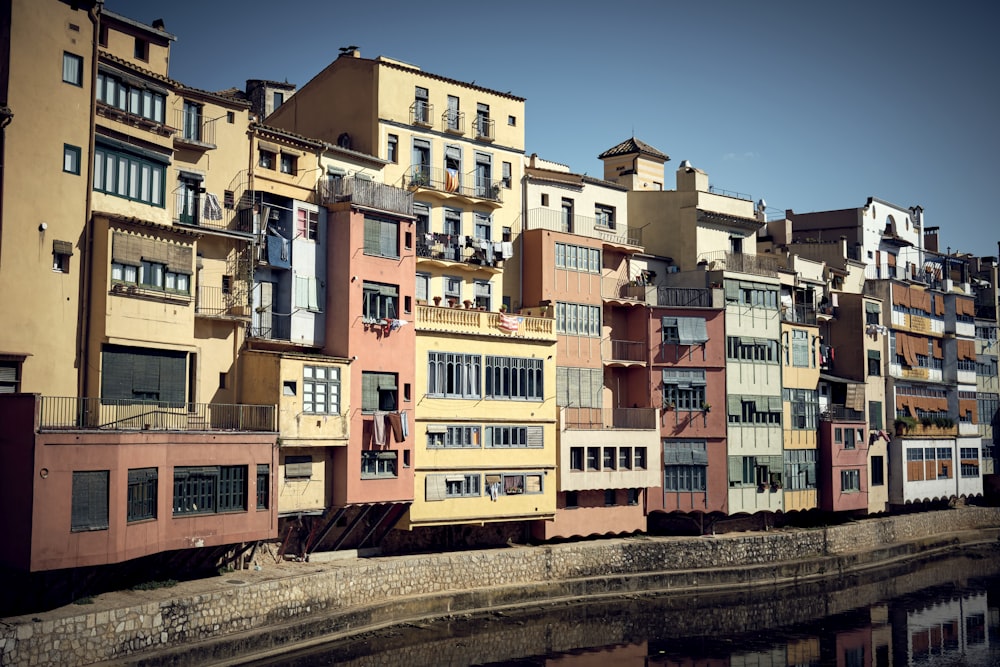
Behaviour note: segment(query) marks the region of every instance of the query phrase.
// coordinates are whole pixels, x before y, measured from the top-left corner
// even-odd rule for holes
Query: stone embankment
[[[731,534],[703,538],[641,537],[439,554],[340,560],[327,563],[285,563],[255,571],[238,571],[209,580],[183,582],[174,588],[100,595],[92,605],[72,605],[36,615],[4,619],[0,624],[0,665],[82,665],[105,661],[139,664],[187,664],[211,662],[327,636],[345,636],[399,622],[578,598],[619,596],[651,591],[681,594],[800,583],[861,570],[967,543],[997,539],[1000,527],[1000,508],[964,508],[867,520],[820,529]]]

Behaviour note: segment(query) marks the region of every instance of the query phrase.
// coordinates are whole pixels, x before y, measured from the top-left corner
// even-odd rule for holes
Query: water
[[[248,664],[301,667],[321,665],[364,667],[377,665],[438,666],[490,665],[596,667],[616,665],[643,667],[749,667],[833,665],[851,667],[962,665],[968,667],[1000,665],[1000,548],[981,548],[803,585],[727,591],[723,594],[663,597],[651,594],[604,600],[593,600],[423,621],[304,649]]]

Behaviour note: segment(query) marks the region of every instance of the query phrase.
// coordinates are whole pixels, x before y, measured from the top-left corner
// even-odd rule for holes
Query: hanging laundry
[[[503,259],[510,259],[513,255],[513,245],[511,241],[502,242],[502,255]]]
[[[203,218],[207,220],[223,220],[223,215],[222,208],[216,195],[209,193],[205,193],[204,197]]]
[[[386,431],[385,426],[386,412],[382,411],[375,411],[373,414],[373,428],[372,432],[374,445],[384,445],[386,442]]]
[[[389,412],[386,416],[390,429],[391,429],[394,441],[398,443],[403,441],[404,439],[402,431],[402,422],[400,414],[397,412]]]
[[[407,411],[400,411],[401,425],[403,438],[404,440],[408,437],[409,433]]]

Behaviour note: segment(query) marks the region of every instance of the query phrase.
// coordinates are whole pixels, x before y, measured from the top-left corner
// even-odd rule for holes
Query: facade
[[[1000,380],[998,376],[998,357],[1000,353],[997,346],[998,269],[995,257],[971,258],[973,267],[972,278],[975,299],[977,410],[979,429],[981,438],[983,477],[996,476],[997,439],[1000,435],[998,420],[1000,416]]]

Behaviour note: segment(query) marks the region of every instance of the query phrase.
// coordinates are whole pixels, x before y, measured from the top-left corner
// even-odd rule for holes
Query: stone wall
[[[151,591],[146,602],[116,609],[87,611],[83,606],[8,620],[0,626],[0,665],[79,665],[114,659],[138,659],[144,654],[227,637],[275,634],[287,642],[308,638],[310,623],[320,632],[350,634],[378,623],[591,595],[619,595],[629,592],[772,582],[778,579],[815,576],[828,571],[830,558],[842,572],[868,553],[871,562],[955,541],[957,533],[1000,527],[1000,508],[967,508],[866,520],[828,528],[688,538],[643,537],[437,554],[349,560],[333,568],[304,567],[293,575],[226,589],[214,584],[205,585],[200,593],[181,596],[169,590]],[[266,648],[260,641],[244,640],[240,647]],[[902,551],[903,544],[925,543]]]

